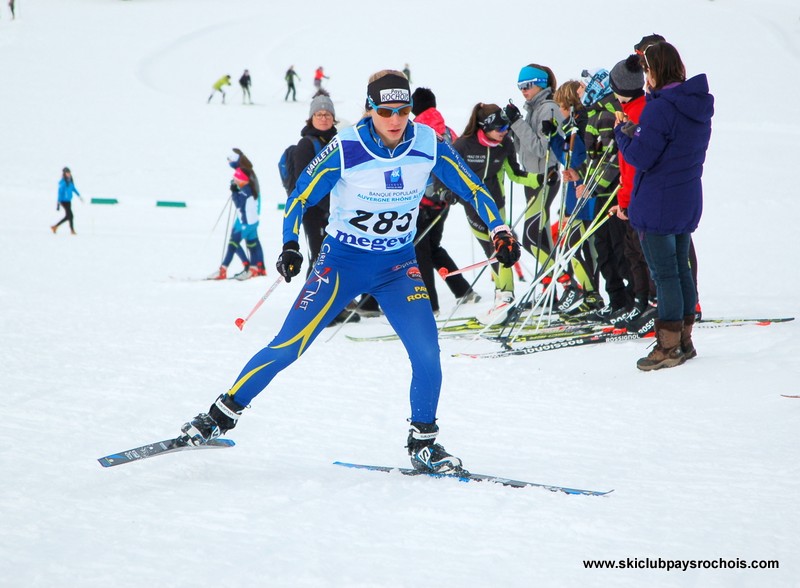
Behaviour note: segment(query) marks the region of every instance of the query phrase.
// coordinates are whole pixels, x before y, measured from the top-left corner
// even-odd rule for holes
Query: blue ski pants
[[[300,357],[324,328],[359,294],[368,293],[376,299],[405,347],[412,365],[412,376],[410,390],[411,421],[431,423],[435,420],[442,378],[437,328],[426,289],[416,262],[413,245],[392,252],[375,252],[358,249],[327,236],[312,271],[291,308],[280,331],[270,343],[247,362],[228,393],[239,405],[246,406],[268,385],[277,374]],[[391,371],[391,365],[379,368]]]

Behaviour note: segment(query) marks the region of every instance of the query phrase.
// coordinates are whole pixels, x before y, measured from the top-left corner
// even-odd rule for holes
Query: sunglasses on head
[[[413,100],[410,104],[394,108],[386,106],[379,106],[375,104],[373,100],[369,97],[368,102],[371,108],[382,118],[390,118],[395,114],[402,117],[408,116],[411,112],[413,104]]]
[[[649,49],[655,45],[649,45],[641,51],[637,50],[637,55],[638,53],[642,59],[643,57],[644,63],[645,71],[649,71],[650,69],[650,65],[648,61],[647,56],[646,54]]]

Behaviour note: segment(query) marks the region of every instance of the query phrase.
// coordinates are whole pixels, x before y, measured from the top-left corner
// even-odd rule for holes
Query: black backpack
[[[286,148],[279,159],[278,166],[280,177],[287,196],[291,194],[295,186],[295,182],[294,178],[298,175],[295,172],[293,164],[293,153],[298,144],[292,144]],[[308,137],[312,142],[314,146],[315,155],[321,151],[323,146],[322,142],[316,137]]]

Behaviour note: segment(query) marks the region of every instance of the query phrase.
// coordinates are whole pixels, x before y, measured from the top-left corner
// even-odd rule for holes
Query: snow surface
[[[17,20],[0,5],[0,71],[6,87],[0,96],[0,252],[0,386],[6,400],[0,413],[0,587],[187,587],[646,586],[800,586],[798,426],[800,400],[780,397],[798,393],[798,324],[697,330],[699,357],[681,368],[646,374],[634,368],[647,343],[634,341],[489,362],[450,357],[453,352],[494,348],[489,342],[441,341],[444,381],[440,407],[441,442],[475,472],[615,492],[601,499],[339,469],[333,460],[405,466],[409,368],[400,343],[353,343],[343,335],[389,331],[379,318],[324,333],[308,353],[259,396],[233,433],[235,449],[166,456],[112,470],[99,467],[96,457],[167,437],[229,387],[243,364],[274,335],[301,284],[281,285],[241,332],[235,328],[275,278],[219,283],[192,281],[216,268],[225,237],[229,149],[237,145],[254,161],[265,195],[261,236],[270,266],[279,248],[281,190],[274,164],[283,148],[296,140],[309,106],[313,69],[324,64],[340,120],[354,122],[361,114],[366,78],[377,69],[411,64],[413,83],[432,87],[451,126],[460,131],[474,102],[521,101],[514,84],[519,67],[532,61],[551,65],[562,82],[586,68],[614,66],[641,36],[657,30],[677,44],[691,73],[707,72],[717,107],[705,176],[706,208],[698,233],[701,302],[706,316],[793,316],[798,315],[796,139],[800,126],[787,108],[799,91],[800,9],[791,0],[633,2],[580,0],[546,9],[529,3],[421,2],[386,4],[186,0],[43,0],[17,3]],[[586,570],[584,559],[779,560],[778,570]],[[88,204],[75,203],[77,237],[47,229],[61,216],[55,210],[57,180],[67,164]],[[227,72],[236,80],[245,67],[252,71],[255,106],[241,106],[238,85],[231,88],[228,105],[205,104],[212,82]],[[461,264],[479,259],[462,215],[449,219],[445,243]],[[283,72],[293,63],[302,77],[298,104],[283,102]],[[186,200],[186,209],[155,207],[156,200]],[[117,206],[89,205],[92,198],[119,198]],[[439,287],[445,313],[454,304],[450,293]],[[493,289],[485,277],[477,288],[489,300]]]

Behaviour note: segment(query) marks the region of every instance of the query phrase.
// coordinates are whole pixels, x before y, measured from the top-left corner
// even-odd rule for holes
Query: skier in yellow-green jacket
[[[212,85],[213,90],[206,103],[210,103],[216,92],[220,92],[222,95],[222,103],[225,104],[225,97],[226,95],[223,89],[224,86],[231,86],[231,75],[225,75]]]

